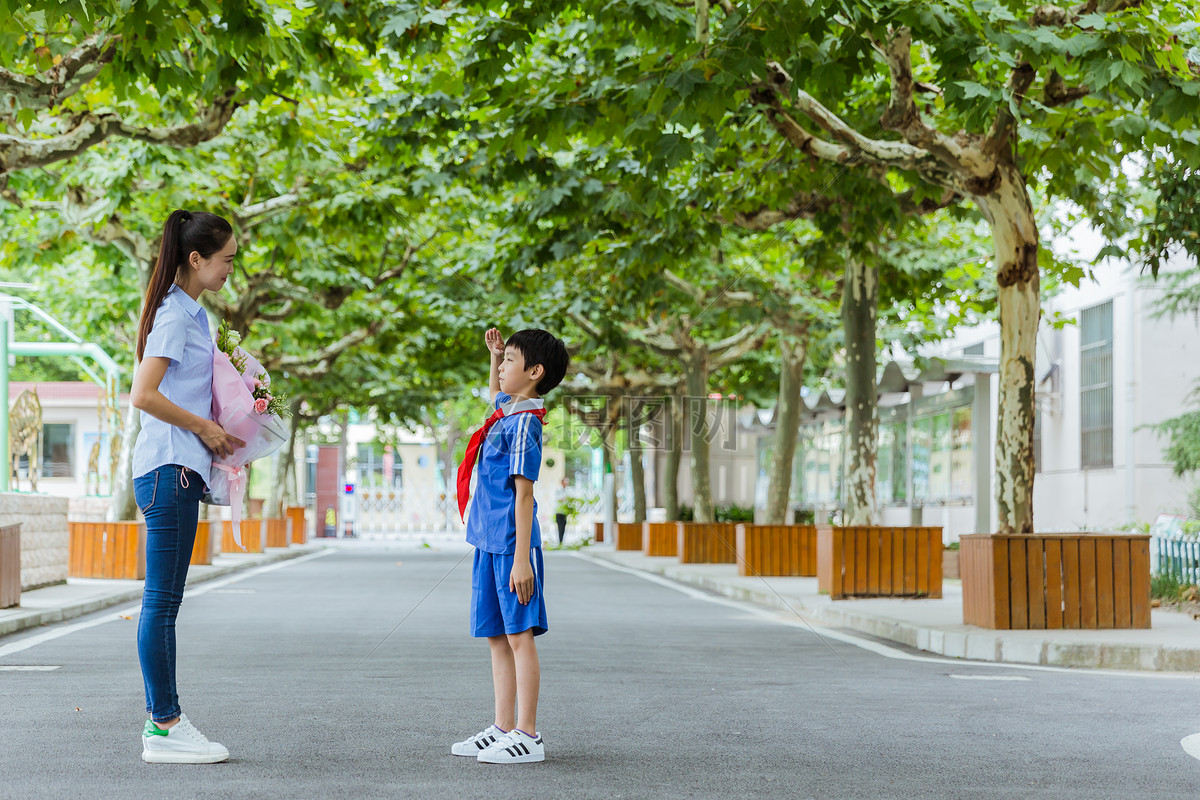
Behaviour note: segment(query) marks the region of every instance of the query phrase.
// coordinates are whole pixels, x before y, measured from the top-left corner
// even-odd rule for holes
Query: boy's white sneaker
[[[507,735],[506,731],[493,724],[486,729],[462,741],[454,743],[452,747],[452,754],[456,756],[465,756],[476,757],[479,753],[488,748]]]
[[[476,759],[481,763],[506,764],[541,762],[545,760],[544,745],[540,733],[531,736],[517,729],[515,729],[486,749],[480,752]]]
[[[220,744],[211,742],[191,724],[185,715],[181,715],[179,721],[169,729],[161,729],[151,721],[147,721],[143,731],[143,761],[150,763],[199,764],[223,762],[229,758],[229,751]]]

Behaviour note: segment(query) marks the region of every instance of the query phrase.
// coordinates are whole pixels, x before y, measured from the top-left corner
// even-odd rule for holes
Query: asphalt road
[[[1183,737],[1200,732],[1200,680],[1000,667],[934,659],[893,657],[815,634],[793,619],[675,589],[565,554],[546,554],[550,633],[538,640],[543,672],[539,724],[548,748],[544,764],[501,767],[452,757],[449,744],[490,724],[492,704],[487,646],[466,634],[470,557],[464,549],[433,552],[377,545],[342,549],[209,585],[185,600],[179,623],[179,682],[182,708],[199,728],[231,750],[229,763],[206,766],[145,765],[140,759],[143,695],[135,648],[136,620],[109,613],[0,639],[2,648],[56,630],[67,634],[0,657],[0,798],[718,798],[838,799],[891,798],[1192,798],[1200,796],[1200,763],[1179,745]],[[48,671],[12,671],[17,665],[59,667]]]

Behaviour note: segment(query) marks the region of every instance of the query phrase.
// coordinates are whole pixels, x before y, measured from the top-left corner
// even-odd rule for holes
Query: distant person
[[[453,755],[474,757],[480,762],[502,764],[544,761],[544,744],[536,722],[541,670],[534,638],[549,630],[543,593],[543,562],[534,487],[541,465],[543,419],[546,412],[542,397],[561,383],[570,360],[563,342],[544,330],[522,330],[505,342],[497,328],[487,330],[484,341],[490,353],[489,389],[495,411],[480,430],[473,433],[458,473],[457,487],[460,514],[466,511],[472,476],[477,473],[477,487],[466,518],[468,543],[475,546],[470,621],[472,636],[489,639],[495,699],[495,721],[484,730],[451,746]]]
[[[568,490],[569,480],[565,476],[561,481],[560,488],[555,492],[556,507],[555,520],[558,531],[558,542],[560,546],[563,544],[568,517]]]
[[[154,763],[214,763],[228,759],[226,747],[209,741],[181,711],[176,684],[176,620],[181,603],[196,533],[200,498],[207,487],[213,455],[224,456],[245,445],[211,419],[214,345],[206,313],[197,300],[204,291],[219,292],[232,272],[237,246],[230,223],[216,214],[175,210],[165,222],[159,256],[151,276],[139,324],[136,354],[138,361],[131,392],[131,404],[141,411],[141,429],[132,452],[135,500],[146,521],[146,576],[137,633],[138,651],[149,716],[143,730],[143,761]]]

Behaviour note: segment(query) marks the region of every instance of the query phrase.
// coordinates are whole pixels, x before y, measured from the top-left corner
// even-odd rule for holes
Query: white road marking
[[[1183,738],[1180,743],[1185,752],[1196,759],[1200,759],[1200,732]]]
[[[53,671],[61,668],[61,665],[0,665],[0,671]]]
[[[992,675],[970,675],[949,673],[948,677],[953,679],[970,680],[997,681],[1030,681],[1030,677],[1022,676]]]
[[[948,665],[977,667],[994,669],[1051,672],[1077,675],[1133,677],[1151,679],[1182,680],[1200,680],[1200,674],[1142,671],[1124,671],[968,660],[932,655],[918,655],[872,640],[810,622],[794,608],[790,612],[762,607],[754,604],[714,595],[663,577],[572,551],[573,557],[616,571],[626,573],[677,591],[695,599],[729,607],[776,623],[807,630],[823,639],[840,641],[891,659]]]
[[[211,593],[220,594],[255,594],[257,590],[247,589],[216,589]]]
[[[0,658],[29,649],[37,645],[83,630],[131,616],[140,611],[140,603],[107,614],[102,617],[85,622],[70,624],[0,647]],[[225,578],[204,583],[194,588],[185,589],[184,599],[204,594],[245,579],[288,566],[294,565],[331,554],[335,550],[327,549],[302,556],[258,567]]]

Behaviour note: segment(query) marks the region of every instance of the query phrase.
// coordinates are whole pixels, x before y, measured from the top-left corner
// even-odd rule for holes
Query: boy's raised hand
[[[497,328],[491,328],[485,334],[485,343],[489,352],[497,356],[503,357],[505,350],[504,339],[500,332]]]

